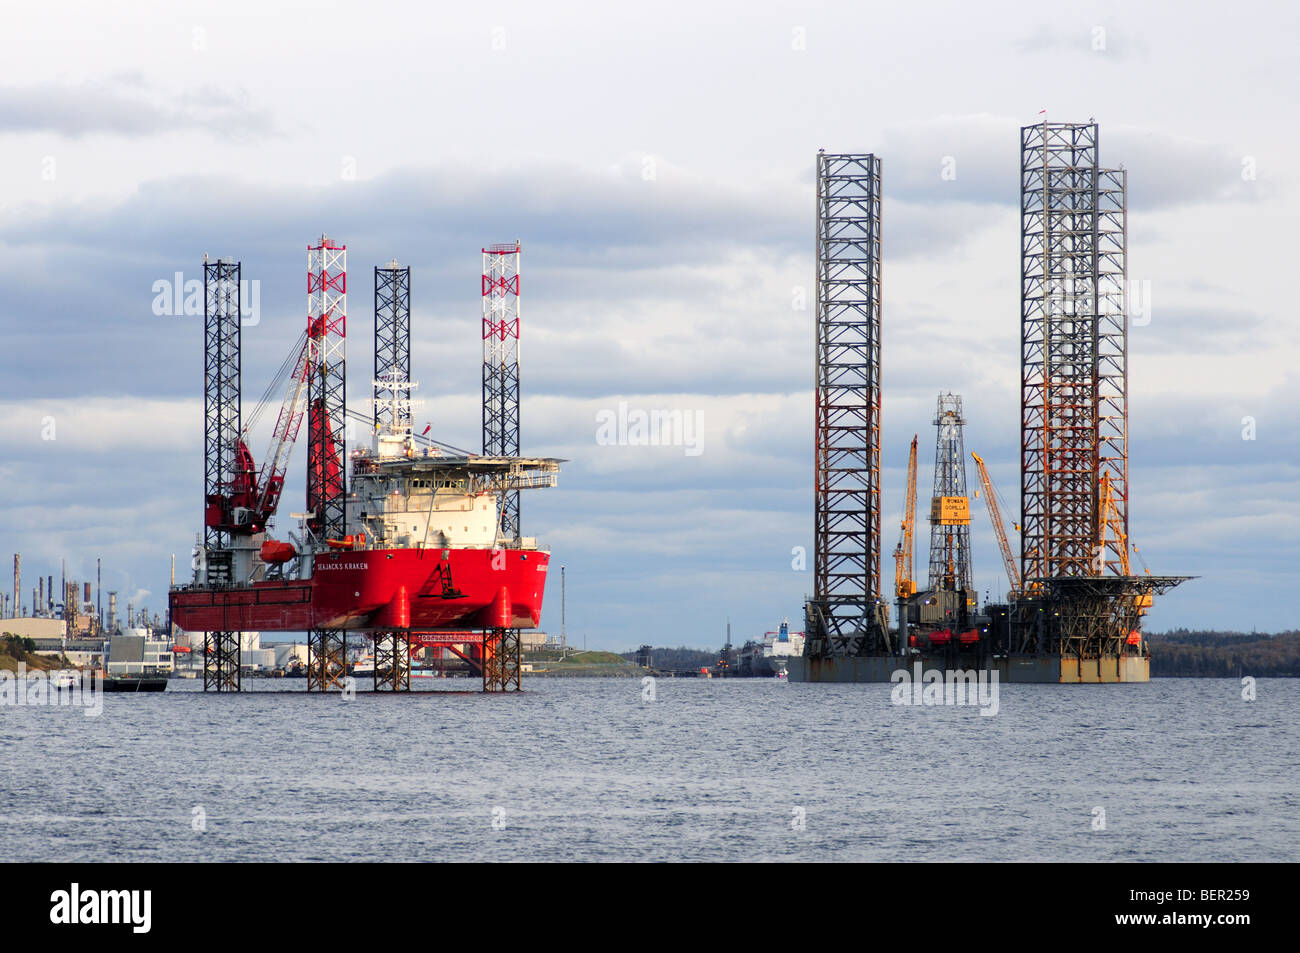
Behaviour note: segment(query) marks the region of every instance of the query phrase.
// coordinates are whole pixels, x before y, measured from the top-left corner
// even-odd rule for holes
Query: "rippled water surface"
[[[1259,680],[1255,702],[1242,701],[1239,681],[1164,679],[1142,686],[1002,686],[999,714],[982,718],[978,708],[892,706],[889,685],[804,685],[765,680],[658,680],[654,701],[644,701],[638,680],[532,679],[518,697],[423,691],[407,696],[307,697],[303,682],[250,681],[245,695],[203,694],[200,683],[172,681],[163,695],[106,695],[102,717],[67,708],[0,706],[0,856],[7,860],[958,860],[1300,860],[1300,680]],[[1105,830],[1094,830],[1098,807],[1105,811]]]

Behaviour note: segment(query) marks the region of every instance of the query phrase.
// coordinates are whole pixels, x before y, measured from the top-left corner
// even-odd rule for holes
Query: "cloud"
[[[882,133],[881,145],[883,189],[885,197],[949,208],[959,203],[1001,205],[1019,208],[1019,128],[1032,122],[981,113],[910,121],[888,126]],[[1229,145],[1147,128],[1103,123],[1098,141],[1102,167],[1127,169],[1130,210],[1152,210],[1207,203],[1259,201],[1274,193],[1264,184],[1252,178],[1248,157],[1235,152]],[[1050,116],[1051,121],[1088,122],[1091,116]]]
[[[139,73],[125,73],[104,81],[75,84],[42,83],[23,86],[0,86],[0,132],[22,133],[45,132],[73,138],[101,134],[133,138],[149,137],[184,131],[200,130],[214,136],[238,141],[276,131],[268,113],[253,107],[249,95],[209,85],[178,94],[167,94],[148,84]]]
[[[601,168],[523,160],[495,169],[448,163],[327,187],[278,188],[228,178],[188,177],[146,182],[124,201],[90,199],[47,207],[28,205],[0,213],[0,240],[10,252],[0,260],[0,279],[8,289],[3,310],[12,329],[3,361],[17,368],[81,346],[93,325],[97,350],[75,376],[51,375],[28,382],[37,395],[120,393],[132,364],[149,364],[153,372],[129,380],[135,394],[172,397],[193,394],[201,350],[201,320],[197,315],[155,314],[155,282],[198,281],[204,252],[242,259],[244,280],[257,282],[260,321],[244,329],[246,386],[259,391],[302,328],[305,245],[323,227],[349,245],[352,314],[369,323],[371,266],[394,256],[412,266],[415,349],[431,348],[440,364],[476,374],[479,250],[485,242],[518,236],[524,240],[523,279],[530,384],[542,390],[578,394],[617,393],[637,378],[668,390],[692,390],[703,380],[722,391],[802,387],[805,362],[789,359],[810,347],[806,326],[812,312],[812,183],[792,179],[778,185],[713,182],[661,163],[652,182],[642,178],[639,160]],[[973,205],[938,206],[885,202],[887,262],[933,261],[962,247],[997,219]],[[425,394],[456,389],[454,373],[429,380]],[[750,355],[743,363],[724,358],[743,349]]]
[[[1135,32],[1113,24],[1097,23],[1095,18],[1090,22],[1083,18],[1066,27],[1058,23],[1041,24],[1030,32],[1011,42],[1017,53],[1028,55],[1046,55],[1058,58],[1063,54],[1087,57],[1098,64],[1119,64],[1136,57],[1144,58],[1150,53],[1144,39]]]

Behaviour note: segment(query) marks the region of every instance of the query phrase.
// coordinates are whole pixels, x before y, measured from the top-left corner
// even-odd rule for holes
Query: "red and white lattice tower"
[[[516,243],[491,245],[482,249],[483,381],[482,386],[483,454],[498,456],[517,456],[520,452],[520,244]],[[501,510],[500,531],[503,539],[520,539],[520,511],[518,490],[504,493]]]
[[[346,247],[322,235],[318,243],[308,248],[307,288],[308,294],[309,437],[307,487],[307,508],[313,514],[308,524],[318,540],[344,536],[345,523],[345,441],[346,415],[345,383],[346,293]]]

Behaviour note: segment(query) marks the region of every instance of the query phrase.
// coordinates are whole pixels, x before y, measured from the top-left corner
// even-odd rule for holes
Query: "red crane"
[[[305,333],[299,340],[267,389],[267,395],[283,386],[284,393],[270,445],[259,470],[247,445],[251,430],[267,406],[266,396],[254,411],[236,442],[236,477],[227,494],[209,497],[207,519],[208,525],[233,533],[247,536],[263,532],[274,515],[282,492],[288,460],[302,423],[309,372],[309,343]]]

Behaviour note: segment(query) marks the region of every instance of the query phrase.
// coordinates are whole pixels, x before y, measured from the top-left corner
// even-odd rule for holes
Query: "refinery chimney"
[[[21,558],[21,554],[14,554],[14,561],[13,605],[12,610],[12,617],[17,618],[19,614],[20,594]]]

